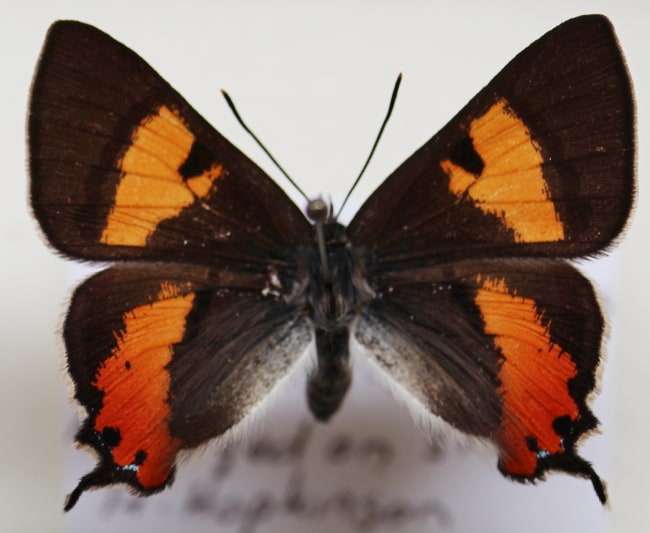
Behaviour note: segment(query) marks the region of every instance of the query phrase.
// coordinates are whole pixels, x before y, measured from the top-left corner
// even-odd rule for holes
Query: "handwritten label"
[[[128,515],[129,521],[142,522],[151,514],[183,517],[207,523],[241,533],[265,532],[264,524],[292,522],[306,524],[332,520],[353,531],[373,531],[386,526],[386,531],[412,523],[423,524],[434,523],[443,526],[450,522],[450,512],[444,502],[436,498],[422,498],[420,502],[404,497],[387,497],[381,485],[387,481],[386,475],[397,460],[394,442],[386,437],[339,432],[320,438],[315,438],[315,424],[302,422],[296,425],[291,433],[281,437],[264,435],[246,443],[236,444],[199,459],[202,463],[197,477],[190,481],[184,473],[177,481],[184,489],[173,488],[175,500],[157,505],[154,499],[135,498],[123,490],[107,490],[98,507],[98,518],[107,523]],[[421,459],[424,463],[441,459],[440,452],[422,447]],[[326,489],[319,484],[318,472],[309,465],[331,470],[325,476],[330,478]],[[360,485],[345,474],[352,470],[367,478]],[[241,476],[253,476],[250,483],[245,483]],[[164,493],[157,498],[168,500],[168,496]],[[332,479],[339,481],[331,486]]]

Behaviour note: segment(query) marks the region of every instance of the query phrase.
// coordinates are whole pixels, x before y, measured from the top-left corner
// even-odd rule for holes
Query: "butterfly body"
[[[634,197],[634,112],[630,80],[611,25],[603,16],[583,16],[563,23],[519,54],[437,134],[397,168],[367,200],[346,227],[339,223],[322,200],[311,201],[306,216],[266,174],[205,121],[190,105],[136,54],[94,27],[71,21],[55,22],[48,35],[33,84],[29,123],[31,199],[34,212],[50,244],[69,257],[113,264],[80,285],[72,298],[63,333],[76,398],[87,412],[76,441],[96,450],[99,465],[82,479],[65,504],[69,510],[85,490],[121,482],[142,496],[157,492],[173,482],[177,454],[223,436],[248,416],[298,365],[311,342],[317,353],[307,384],[307,402],[316,419],[327,420],[340,408],[352,379],[350,344],[359,343],[375,368],[428,417],[495,444],[500,472],[521,482],[542,479],[547,471],[562,471],[590,479],[601,502],[606,500],[605,487],[591,465],[575,451],[580,438],[598,425],[586,401],[595,386],[604,322],[593,286],[568,260],[600,254],[621,234]]]
[[[317,362],[310,376],[307,391],[307,399],[309,407],[316,418],[323,420],[329,419],[338,409],[351,382],[351,371],[349,365],[350,326],[363,296],[363,280],[359,258],[354,257],[354,251],[347,238],[344,226],[333,220],[324,222],[322,236],[324,247],[323,257],[313,249],[308,260],[309,268],[309,281],[306,288],[307,311],[313,323]],[[322,238],[317,233],[316,238]]]

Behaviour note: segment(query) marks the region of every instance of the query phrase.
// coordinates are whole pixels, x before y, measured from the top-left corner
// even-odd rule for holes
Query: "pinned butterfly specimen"
[[[628,217],[634,192],[634,110],[629,77],[612,26],[603,16],[583,16],[561,24],[518,55],[441,130],[391,174],[367,200],[346,228],[337,221],[332,207],[320,200],[310,201],[306,216],[265,173],[216,131],[140,57],[99,30],[79,22],[57,21],[49,31],[35,76],[29,118],[31,197],[34,213],[51,244],[68,257],[114,264],[77,287],[62,331],[76,398],[87,413],[76,442],[94,448],[99,462],[67,498],[67,511],[85,490],[120,483],[145,496],[172,484],[177,454],[223,436],[252,412],[301,360],[310,342],[318,354],[307,384],[307,402],[316,419],[327,420],[339,409],[351,381],[349,346],[353,336],[374,365],[430,417],[497,445],[499,471],[515,480],[534,481],[554,470],[589,478],[603,504],[607,491],[592,466],[575,451],[578,440],[598,424],[585,401],[594,387],[601,351],[603,319],[592,285],[566,260],[602,253],[620,233]]]

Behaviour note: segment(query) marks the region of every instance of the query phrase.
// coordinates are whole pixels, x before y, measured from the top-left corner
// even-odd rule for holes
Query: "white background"
[[[100,3],[66,1],[22,3],[0,7],[1,94],[0,153],[3,163],[0,209],[0,531],[127,531],[121,520],[134,523],[141,532],[155,527],[131,515],[108,519],[95,513],[96,494],[82,497],[77,515],[65,521],[60,510],[64,495],[91,464],[83,452],[70,451],[74,419],[70,418],[60,345],[54,329],[59,326],[69,292],[70,266],[46,248],[28,208],[25,144],[25,118],[31,78],[47,28],[55,19],[68,18],[91,22],[137,51],[217,128],[267,170],[284,188],[286,184],[237,124],[218,93],[223,86],[232,94],[245,118],[309,195],[324,193],[339,202],[365,158],[380,123],[397,73],[405,75],[393,119],[351,206],[357,206],[389,172],[433,134],[512,57],[539,36],[570,17],[595,12],[607,14],[614,23],[635,84],[638,109],[639,192],[633,219],[616,254],[592,270],[608,304],[612,334],[600,398],[593,404],[604,434],[587,439],[581,449],[610,484],[611,510],[600,509],[588,483],[557,475],[533,488],[503,482],[489,459],[464,458],[455,470],[446,465],[444,487],[407,463],[409,444],[421,438],[403,410],[373,382],[360,378],[340,417],[329,428],[318,428],[311,438],[316,451],[341,432],[361,438],[386,432],[403,437],[395,445],[400,457],[381,478],[379,490],[389,494],[399,485],[402,496],[413,498],[429,490],[449,496],[464,531],[612,531],[650,531],[647,508],[650,497],[650,468],[648,464],[650,363],[646,331],[648,286],[649,175],[649,3],[641,1],[451,2],[334,1],[140,2],[114,0]],[[281,401],[269,410],[267,419],[293,427],[307,417],[302,406],[289,411]],[[294,521],[291,531],[340,530],[352,527],[331,516],[321,525]],[[330,474],[354,476],[340,465],[330,467]],[[275,523],[255,531],[290,531]],[[247,483],[257,486],[259,473],[251,470]],[[413,531],[432,530],[433,526],[412,525]],[[202,469],[200,458],[188,468]],[[183,530],[169,522],[167,531]],[[313,471],[327,476],[327,468]]]

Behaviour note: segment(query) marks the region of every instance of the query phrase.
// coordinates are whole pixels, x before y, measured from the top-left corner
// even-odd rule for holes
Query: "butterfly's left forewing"
[[[247,263],[262,271],[271,262],[281,266],[290,263],[286,256],[311,239],[310,223],[288,197],[263,171],[214,129],[192,107],[138,55],[96,28],[75,21],[59,21],[50,28],[35,76],[30,106],[29,130],[32,207],[52,246],[72,257],[93,260],[156,260],[220,266],[229,262]]]

